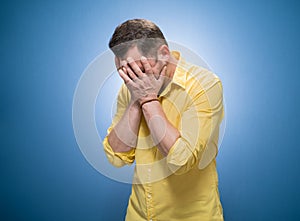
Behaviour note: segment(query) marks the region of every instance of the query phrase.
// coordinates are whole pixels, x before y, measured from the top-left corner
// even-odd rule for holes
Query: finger
[[[119,69],[118,71],[121,78],[124,80],[125,84],[130,83],[128,82],[132,81],[127,75],[127,73],[126,75],[122,69]]]
[[[120,70],[123,70],[124,73],[125,71],[123,66],[121,66],[117,69],[118,73]],[[126,73],[125,72],[125,74],[126,74]]]
[[[129,64],[131,68],[138,77],[140,77],[144,76],[144,74],[134,60],[130,57],[127,58],[128,64]]]
[[[136,81],[138,78],[134,72],[133,72],[129,66],[126,67],[127,75],[134,81]]]
[[[146,57],[142,56],[141,58],[141,62],[145,70],[145,73],[148,74],[153,74],[153,71],[151,66]]]
[[[123,70],[125,74],[128,74],[126,69],[127,65],[127,62],[123,60],[121,62],[122,71]]]
[[[123,60],[122,62],[121,60],[121,63],[123,67],[122,68],[124,69],[122,69],[126,75],[128,75],[132,80],[137,78],[137,77],[131,69],[128,64],[127,61]]]

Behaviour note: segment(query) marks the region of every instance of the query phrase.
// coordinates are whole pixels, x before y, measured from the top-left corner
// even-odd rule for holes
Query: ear
[[[170,53],[169,49],[167,45],[162,45],[158,50],[158,58],[159,60],[167,62],[168,61],[170,57]]]

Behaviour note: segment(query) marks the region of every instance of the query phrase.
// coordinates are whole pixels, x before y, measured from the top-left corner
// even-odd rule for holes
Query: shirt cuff
[[[117,167],[121,167],[125,165],[126,164],[131,164],[134,162],[135,156],[135,148],[133,148],[130,150],[126,152],[117,152],[119,153],[114,152],[108,141],[107,135],[103,140],[103,144],[104,150],[108,159],[111,164]]]
[[[198,151],[194,149],[194,150],[191,149],[189,144],[188,143],[184,138],[180,137],[179,137],[170,149],[168,154],[167,157],[167,163],[170,170],[175,174],[179,175],[189,171],[195,164],[196,166],[197,158],[198,160],[197,153]]]

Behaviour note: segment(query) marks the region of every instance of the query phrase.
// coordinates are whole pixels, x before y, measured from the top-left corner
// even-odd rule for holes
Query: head
[[[137,63],[142,70],[143,68],[139,58],[142,56],[148,58],[151,66],[154,67],[154,66],[158,69],[162,68],[167,62],[170,56],[170,53],[167,42],[163,34],[157,25],[152,22],[148,20],[142,19],[131,19],[133,20],[128,20],[118,26],[115,30],[109,42],[109,46],[115,55],[115,59],[116,67],[119,68],[124,60],[128,57],[132,57]]]

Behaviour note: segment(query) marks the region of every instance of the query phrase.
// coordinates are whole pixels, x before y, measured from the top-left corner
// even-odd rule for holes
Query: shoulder
[[[203,89],[206,89],[210,87],[218,82],[221,82],[220,78],[212,71],[204,67],[195,65],[193,64],[187,63],[186,81],[187,85],[199,84]]]
[[[186,89],[190,95],[198,95],[206,92],[212,88],[218,88],[219,92],[222,93],[222,83],[220,78],[212,71],[204,67],[195,65],[191,63],[186,62],[184,66],[184,67],[186,74],[186,81],[185,83]]]

